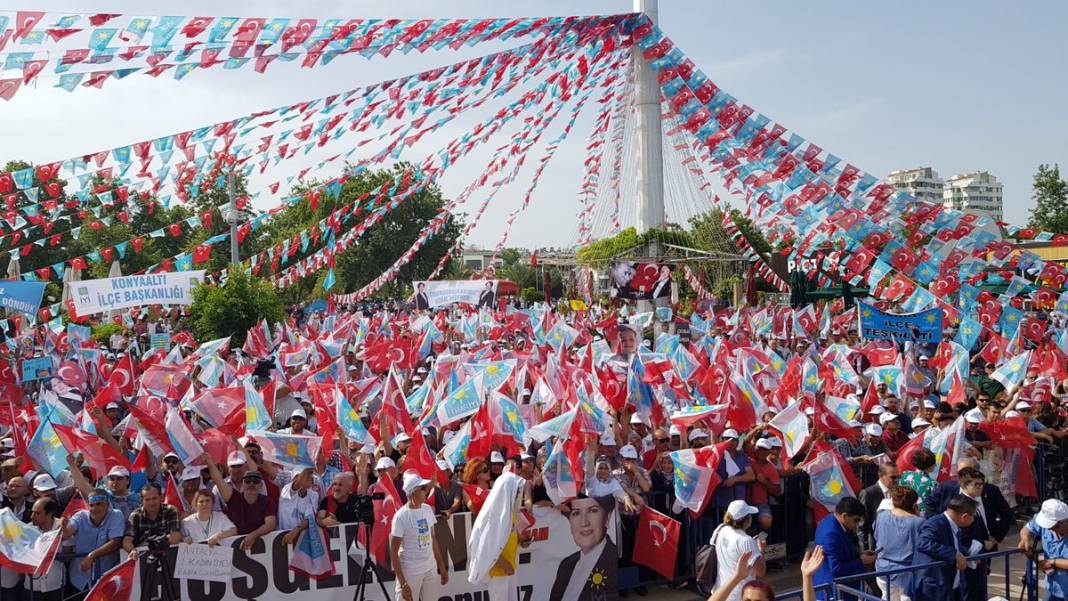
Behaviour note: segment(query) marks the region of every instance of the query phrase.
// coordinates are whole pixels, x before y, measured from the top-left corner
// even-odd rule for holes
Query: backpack
[[[720,530],[723,526],[721,525],[716,528],[709,542],[698,549],[695,560],[695,581],[705,590],[710,591],[715,585],[717,579],[718,569],[718,559],[715,544]]]

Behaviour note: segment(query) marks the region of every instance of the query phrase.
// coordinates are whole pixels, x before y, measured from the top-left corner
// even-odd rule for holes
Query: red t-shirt
[[[242,493],[234,491],[226,505],[226,514],[237,528],[237,535],[246,535],[263,526],[267,516],[277,516],[277,505],[266,495],[259,495],[255,503],[249,504]]]
[[[781,483],[781,476],[776,466],[767,462],[758,462],[754,460],[752,466],[754,473],[759,474],[772,484],[777,484]],[[759,482],[754,482],[750,488],[749,503],[753,505],[765,504],[769,502],[769,494],[764,485]]]

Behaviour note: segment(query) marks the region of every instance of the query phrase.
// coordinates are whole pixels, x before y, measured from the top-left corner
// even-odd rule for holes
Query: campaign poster
[[[38,358],[24,359],[21,364],[21,381],[24,383],[51,377],[53,369],[53,360],[49,357],[36,357]]]
[[[534,523],[528,528],[533,540],[528,547],[520,547],[516,573],[508,579],[508,601],[616,601],[618,597],[617,568],[620,556],[616,545],[618,527],[613,499],[585,499],[577,500],[567,517],[552,507],[534,507]],[[284,601],[296,593],[314,594],[317,601],[351,601],[361,580],[366,553],[349,554],[357,535],[356,523],[327,529],[327,547],[334,565],[335,574],[315,579],[289,568],[291,547],[283,542],[284,531],[272,532],[259,539],[247,554],[239,548],[243,537],[233,537],[222,542],[220,546],[232,548],[232,565],[228,582],[174,578],[176,598],[184,600],[240,601]],[[488,587],[469,584],[466,571],[468,538],[474,520],[469,512],[436,522],[435,535],[449,570],[449,582],[422,596],[431,599],[490,599]],[[365,599],[369,601],[393,601],[395,590],[394,576],[389,566],[375,565],[365,589]],[[146,563],[147,554],[141,553],[132,582],[122,584],[132,588],[131,599],[150,599],[156,591],[142,590],[142,570],[156,568]],[[165,558],[173,568],[177,559],[178,547],[171,547]],[[584,553],[597,561],[580,561]]]
[[[620,261],[615,263],[610,272],[611,292],[611,297],[632,300],[646,300],[665,299],[670,297],[672,276],[674,269],[673,265],[657,263],[645,263]]]
[[[881,311],[869,303],[858,302],[858,317],[861,336],[866,340],[893,340],[897,342],[911,342],[927,344],[938,344],[942,338],[942,311],[939,307],[910,314],[897,314]]]
[[[158,350],[169,351],[171,344],[171,335],[167,333],[159,333],[150,335],[150,348],[153,350]]]
[[[15,280],[0,281],[0,308],[5,309],[8,313],[15,312],[35,317],[41,303],[46,284],[45,282],[30,282]]]
[[[77,315],[84,316],[114,310],[149,305],[187,305],[192,303],[192,289],[204,279],[204,270],[196,271],[175,272],[128,276],[71,282],[72,297]]]
[[[416,309],[421,310],[429,310],[455,303],[464,303],[478,307],[486,307],[491,309],[496,307],[497,293],[499,280],[445,280],[441,281],[413,281],[414,297]]]

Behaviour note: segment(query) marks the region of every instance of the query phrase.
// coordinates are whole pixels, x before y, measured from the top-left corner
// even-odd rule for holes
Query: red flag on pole
[[[632,558],[634,562],[654,570],[669,579],[674,578],[678,545],[680,536],[681,526],[679,522],[644,505],[641,511]]]

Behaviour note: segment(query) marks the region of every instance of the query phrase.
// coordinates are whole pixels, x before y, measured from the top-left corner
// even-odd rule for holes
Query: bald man
[[[26,523],[30,523],[32,506],[33,500],[30,495],[30,487],[28,482],[23,476],[16,476],[11,478],[7,481],[6,494],[0,506],[8,508],[22,521]]]

